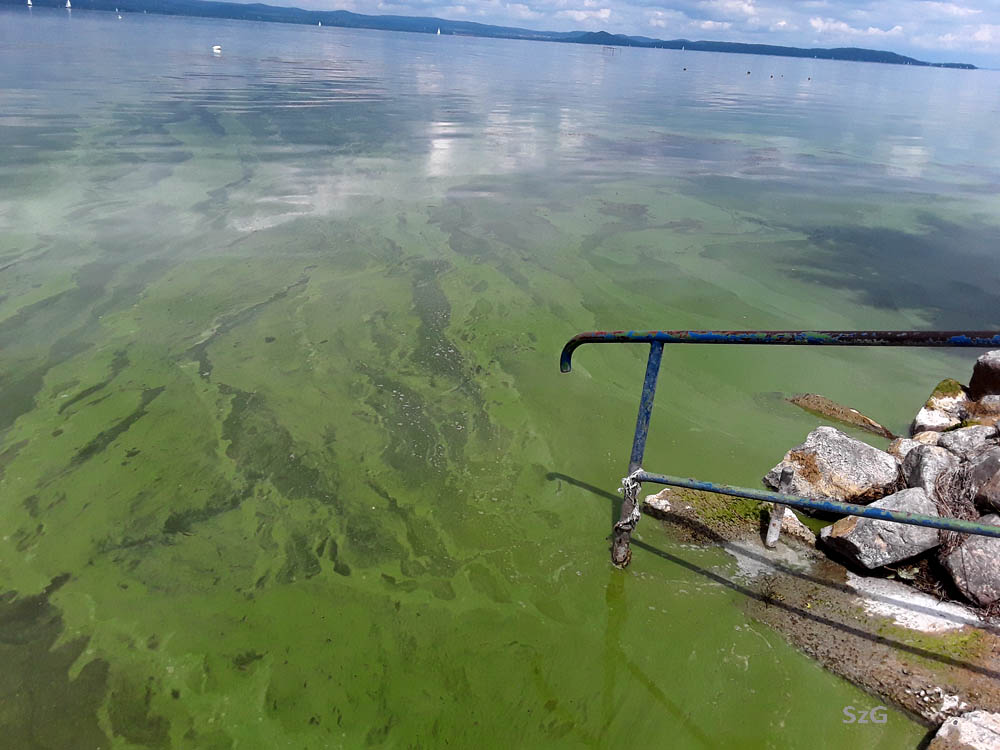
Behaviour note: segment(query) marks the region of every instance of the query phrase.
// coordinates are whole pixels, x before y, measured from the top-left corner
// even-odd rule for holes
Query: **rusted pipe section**
[[[643,460],[659,370],[663,351],[663,343],[653,342],[650,347],[638,413],[627,477],[622,483],[623,501],[619,520],[613,527],[611,554],[613,564],[619,567],[626,567],[630,560],[630,536],[640,518],[639,484],[632,482],[628,479],[640,468]]]

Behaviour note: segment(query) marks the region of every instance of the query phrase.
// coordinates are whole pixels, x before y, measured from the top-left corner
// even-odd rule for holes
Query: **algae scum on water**
[[[960,179],[946,119],[928,124],[923,162],[892,145],[915,137],[906,122],[873,141],[883,122],[851,115],[852,147],[824,114],[857,106],[848,78],[871,68],[781,60],[785,90],[732,90],[725,56],[704,55],[701,71],[679,80],[661,50],[605,58],[599,49],[493,41],[403,35],[146,17],[116,25],[105,14],[3,11],[0,75],[8,117],[0,125],[0,652],[0,727],[13,748],[592,746],[756,747],[915,746],[925,730],[897,711],[881,726],[844,725],[843,706],[872,707],[874,699],[822,670],[743,612],[741,593],[718,582],[733,566],[719,550],[676,545],[650,520],[638,528],[643,544],[627,574],[608,568],[605,536],[618,507],[606,494],[624,470],[643,364],[640,351],[584,351],[570,376],[558,374],[557,352],[570,335],[593,328],[896,328],[997,323],[976,312],[996,301],[996,261],[980,252],[998,237],[988,218],[997,163]],[[815,422],[780,395],[817,391],[883,418],[894,431],[951,365],[944,354],[667,351],[648,451],[650,469],[751,483]],[[860,248],[898,252],[911,238],[927,257],[948,250],[943,221],[965,228],[970,307],[947,301],[957,275],[896,266]],[[948,71],[879,72],[866,89],[896,92],[885,106],[917,108],[928,86],[970,98]],[[634,83],[644,77],[677,92],[669,101]],[[816,92],[817,71],[827,71],[828,91]],[[995,140],[991,123],[966,126]]]

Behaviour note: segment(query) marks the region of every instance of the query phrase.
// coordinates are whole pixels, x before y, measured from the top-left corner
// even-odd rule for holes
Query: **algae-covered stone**
[[[898,461],[894,456],[848,436],[832,427],[823,426],[811,431],[804,442],[786,453],[782,461],[768,472],[763,479],[764,485],[777,490],[782,472],[786,467],[793,472],[787,493],[814,498],[826,497],[850,502],[867,503],[895,490],[899,476]]]
[[[995,750],[1000,747],[1000,714],[978,710],[948,719],[943,723],[928,746],[928,750]]]
[[[821,530],[821,539],[830,548],[869,569],[901,561],[922,553],[935,547],[939,542],[937,529],[855,516],[849,516]],[[872,503],[870,507],[877,507],[889,510],[910,512],[933,516],[938,515],[935,503],[922,488],[909,488]]]
[[[1000,350],[994,350],[982,355],[977,359],[969,385],[968,394],[974,400],[978,400],[985,396],[1000,394]]]
[[[987,537],[978,535],[970,535],[962,544],[942,559],[944,565],[958,589],[971,601],[981,606],[988,606],[1000,600],[1000,538]],[[981,523],[1000,526],[1000,515],[990,514],[979,519]]]
[[[941,432],[960,426],[969,415],[968,408],[969,400],[964,388],[960,383],[951,379],[945,379],[938,384],[924,405],[917,414],[911,427],[911,435],[926,431],[934,431]]]

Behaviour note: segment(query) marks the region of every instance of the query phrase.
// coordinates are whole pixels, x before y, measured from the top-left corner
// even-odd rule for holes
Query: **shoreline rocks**
[[[931,550],[940,543],[937,529],[855,516],[848,516],[822,529],[820,538],[826,546],[865,568],[872,569],[899,562]],[[924,489],[917,487],[905,489],[874,502],[870,506],[896,511],[901,511],[938,516],[936,504]]]
[[[1000,714],[978,710],[948,719],[943,723],[928,746],[928,750],[994,750],[1000,746]]]
[[[1000,601],[1000,538],[970,535],[964,542],[942,558],[942,563],[949,572],[957,588],[972,602],[982,607],[988,607]],[[989,514],[980,518],[980,522],[1000,526],[1000,515]]]
[[[985,396],[1000,394],[1000,350],[993,350],[977,358],[969,384],[968,392],[969,398],[976,401],[980,400]]]
[[[968,387],[948,378],[937,385],[913,421],[909,438],[895,438],[885,452],[825,425],[810,432],[803,443],[789,450],[762,480],[765,486],[777,490],[783,470],[790,472],[791,480],[784,491],[813,498],[828,498],[897,511],[964,518],[1000,526],[1000,349],[983,355],[977,361]],[[988,608],[1000,603],[1000,539],[978,535],[943,533],[933,528],[847,515],[821,531],[818,546],[872,572],[936,550],[941,565],[934,568],[944,580],[944,588],[956,591],[977,607]]]
[[[791,481],[787,488],[787,493],[816,498],[825,497],[855,503],[865,504],[892,492],[899,482],[899,462],[894,456],[848,436],[833,427],[822,426],[810,432],[803,443],[787,452],[781,462],[769,471],[762,481],[771,489],[778,490],[783,469],[791,469]]]
[[[958,427],[969,417],[969,400],[964,387],[956,381],[951,379],[946,379],[938,384],[916,416],[911,426],[911,435],[926,431],[932,431],[941,432]]]
[[[921,487],[932,499],[937,497],[937,481],[941,474],[956,469],[959,464],[959,458],[944,448],[922,444],[908,453],[902,463],[902,472],[907,487],[912,488]]]

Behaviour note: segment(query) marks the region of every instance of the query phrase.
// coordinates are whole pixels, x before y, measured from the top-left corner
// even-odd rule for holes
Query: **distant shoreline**
[[[120,11],[131,13],[142,12],[165,15],[217,18],[348,28],[355,28],[422,33],[614,46],[716,52],[877,63],[974,70],[976,65],[954,62],[938,63],[923,61],[888,51],[852,47],[838,48],[804,48],[720,41],[663,40],[646,37],[584,31],[562,32],[542,31],[428,17],[374,16],[342,11],[310,11],[292,7],[273,6],[259,3],[249,4],[208,0],[75,0],[75,8],[82,10]],[[62,7],[62,0],[38,0],[34,7]],[[0,0],[3,5],[23,5],[25,0]]]

